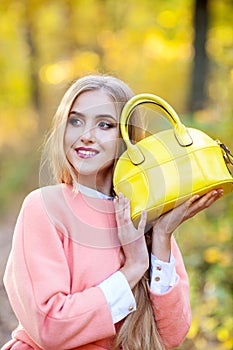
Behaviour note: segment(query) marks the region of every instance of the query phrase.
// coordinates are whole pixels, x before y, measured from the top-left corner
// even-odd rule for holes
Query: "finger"
[[[197,199],[191,203],[190,208],[189,217],[191,217],[193,216],[202,210],[203,210],[207,208],[212,205],[215,201],[221,197],[223,193],[223,190],[221,189],[217,189],[219,190],[214,190],[209,192],[203,196],[198,199]]]
[[[147,220],[147,213],[144,209],[141,214],[141,216],[138,226],[138,231],[142,231],[144,235],[144,232]]]
[[[126,226],[128,224],[130,216],[129,212],[130,212],[129,204],[127,199],[125,198],[123,198],[121,203],[120,206],[120,213],[121,225]]]
[[[130,201],[129,199],[125,197],[124,200],[124,220],[126,223],[130,221],[131,220],[131,216]]]
[[[118,200],[116,200],[116,219],[118,227],[119,228],[125,228],[129,225],[132,224],[131,217],[130,202],[128,198],[124,197],[125,196],[121,193],[120,192]]]
[[[203,203],[201,200],[204,198],[199,195],[200,194],[195,194],[190,198],[176,208],[178,210],[179,210],[180,223],[192,217],[197,214],[197,213],[203,209]]]
[[[117,197],[115,197],[113,201],[116,214],[119,212],[119,196]]]
[[[189,204],[193,204],[195,202],[199,199],[200,199],[201,196],[198,194],[194,195],[189,199]]]
[[[222,196],[223,192],[223,190],[219,189],[221,190],[217,190],[211,191],[211,192],[207,194],[205,198],[203,198],[203,204],[205,208],[207,208],[211,205],[218,199]]]
[[[199,201],[200,205],[208,205],[206,204],[211,203],[220,197],[221,197],[221,196],[223,192],[220,188],[219,190],[214,190],[209,192],[203,196],[201,197]]]
[[[123,212],[124,208],[122,204],[122,197],[120,193],[119,196],[116,198],[114,198],[115,218],[116,216],[117,225],[120,226],[120,225],[123,220]]]
[[[124,195],[121,193],[119,193],[119,205],[122,206],[123,206],[124,202]]]
[[[117,209],[118,208],[119,198],[120,197],[115,197],[113,201],[115,209]]]

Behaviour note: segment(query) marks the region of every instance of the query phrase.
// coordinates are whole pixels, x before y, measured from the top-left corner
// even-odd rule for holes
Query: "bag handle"
[[[133,164],[137,165],[142,163],[145,159],[143,154],[136,144],[132,144],[129,138],[128,129],[128,122],[131,115],[134,109],[138,106],[145,103],[151,103],[155,104],[161,108],[165,113],[169,120],[172,124],[174,128],[174,133],[177,140],[180,145],[184,147],[191,145],[193,141],[186,128],[181,122],[178,116],[172,107],[164,100],[156,95],[144,93],[136,95],[129,100],[125,105],[122,111],[120,119],[120,126],[122,137],[126,144],[127,148],[128,155]]]

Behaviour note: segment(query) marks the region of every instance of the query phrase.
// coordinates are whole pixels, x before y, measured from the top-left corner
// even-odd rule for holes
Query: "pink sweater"
[[[106,299],[98,284],[120,269],[119,245],[114,210],[112,201],[88,197],[72,191],[72,187],[67,185],[56,185],[37,190],[28,195],[24,202],[16,224],[12,249],[5,272],[4,281],[11,305],[19,321],[19,327],[14,331],[12,340],[1,349],[25,350],[34,349],[60,350],[65,349],[92,350],[110,349],[111,343],[116,331]],[[176,347],[182,342],[190,326],[191,314],[189,300],[189,283],[181,255],[174,239],[172,245],[173,254],[176,259],[177,284],[164,294],[155,294],[151,292],[151,298],[159,333],[168,348]]]

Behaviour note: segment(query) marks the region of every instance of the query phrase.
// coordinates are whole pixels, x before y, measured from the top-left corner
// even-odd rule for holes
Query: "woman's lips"
[[[84,159],[91,158],[95,156],[100,152],[94,149],[90,148],[88,148],[80,147],[75,149],[76,152],[79,157]]]

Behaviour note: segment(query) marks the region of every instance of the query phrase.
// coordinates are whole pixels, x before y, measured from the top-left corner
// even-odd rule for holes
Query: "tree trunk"
[[[194,59],[192,76],[192,80],[190,100],[190,110],[193,111],[203,109],[205,108],[206,98],[206,82],[208,70],[208,57],[206,51],[206,41],[208,26],[208,0],[195,0],[194,21],[194,44],[193,42],[194,50]]]

